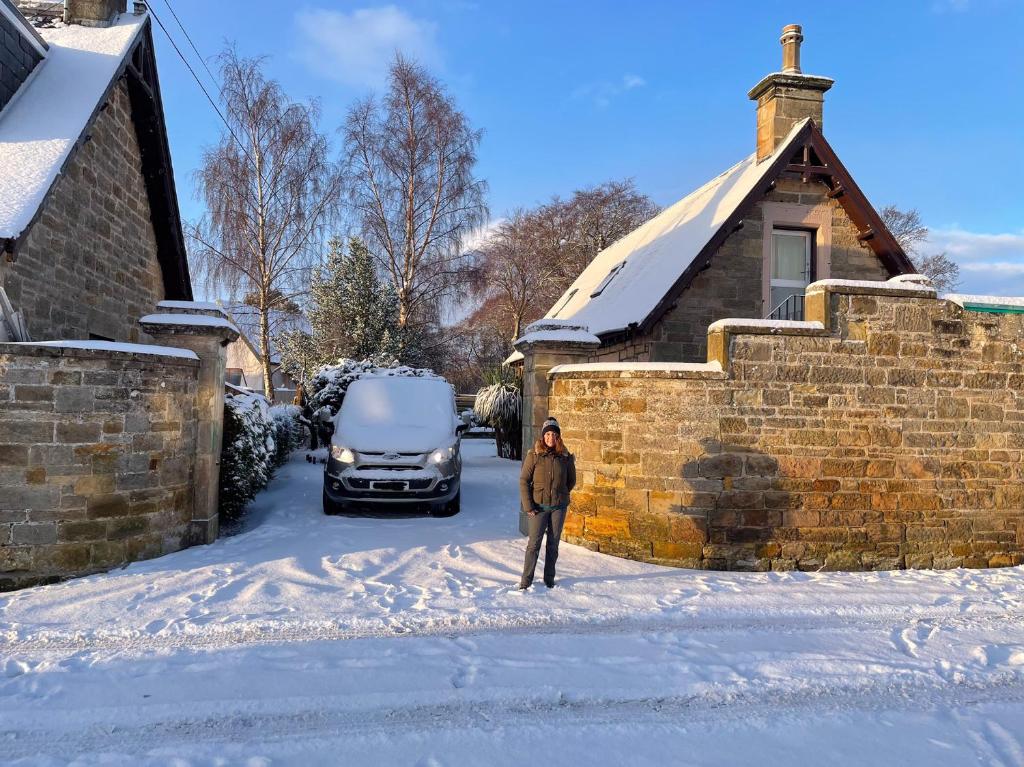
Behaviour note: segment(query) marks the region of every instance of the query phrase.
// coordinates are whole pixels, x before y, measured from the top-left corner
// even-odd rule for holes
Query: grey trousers
[[[528,539],[526,547],[524,567],[520,586],[528,586],[532,584],[542,539],[546,533],[544,572],[544,581],[548,584],[553,583],[560,539],[567,511],[567,506],[551,511],[539,511],[534,515],[528,517]]]

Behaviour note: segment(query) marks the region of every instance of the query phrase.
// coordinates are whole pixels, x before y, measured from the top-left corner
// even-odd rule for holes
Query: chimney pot
[[[747,95],[757,102],[757,160],[761,161],[771,155],[780,142],[785,138],[796,123],[810,117],[821,130],[822,125],[823,95],[834,84],[830,78],[803,74],[800,65],[800,45],[803,40],[801,25],[792,24],[784,27],[780,41],[783,47],[783,68],[764,77]]]
[[[792,74],[797,74],[801,73],[800,62],[800,45],[803,40],[802,29],[800,25],[792,24],[783,28],[780,40],[783,47],[783,61],[782,72]]]

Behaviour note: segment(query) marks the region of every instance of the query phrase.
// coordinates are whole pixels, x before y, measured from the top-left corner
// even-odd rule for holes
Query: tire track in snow
[[[916,657],[917,648],[938,630],[1001,629],[1019,628],[1024,634],[1024,612],[1000,610],[968,613],[951,613],[947,610],[875,615],[794,615],[754,618],[743,616],[733,619],[703,620],[701,616],[652,619],[634,616],[601,621],[576,621],[533,615],[503,615],[493,621],[455,624],[392,619],[387,624],[368,627],[283,622],[248,624],[224,628],[208,625],[196,630],[154,635],[92,632],[87,634],[50,631],[19,638],[14,630],[0,631],[0,651],[13,652],[106,650],[127,652],[183,648],[196,649],[213,649],[265,644],[423,637],[465,637],[494,634],[616,634],[673,631],[695,634],[726,632],[845,633],[849,631],[891,629],[892,645],[905,656]]]
[[[327,738],[393,736],[398,732],[480,729],[493,730],[541,725],[555,728],[660,724],[728,729],[731,722],[759,719],[775,721],[789,717],[808,719],[846,712],[925,711],[941,708],[963,711],[988,704],[1024,705],[1024,677],[1004,674],[987,681],[939,684],[932,680],[885,680],[858,686],[807,686],[796,689],[779,689],[770,683],[746,684],[745,689],[684,696],[570,698],[561,694],[529,699],[473,700],[395,708],[331,709],[321,697],[307,708],[278,712],[237,710],[206,717],[173,717],[140,725],[92,723],[78,730],[0,730],[4,759],[59,755],[80,756],[100,751],[137,754],[179,744],[260,743]],[[990,747],[995,739],[1000,755],[1012,759],[1022,751],[1019,740],[1001,728],[985,739]],[[109,712],[113,722],[118,721],[118,709]]]

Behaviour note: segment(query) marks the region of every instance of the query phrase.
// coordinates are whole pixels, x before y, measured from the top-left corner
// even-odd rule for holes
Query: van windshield
[[[356,450],[367,451],[423,452],[450,445],[454,440],[454,401],[451,387],[445,380],[407,377],[369,377],[353,382],[347,390],[337,421],[336,442]]]

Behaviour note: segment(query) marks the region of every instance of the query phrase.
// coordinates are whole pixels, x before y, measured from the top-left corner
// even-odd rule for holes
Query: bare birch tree
[[[220,57],[221,95],[227,126],[217,145],[204,151],[202,167],[195,173],[198,194],[206,203],[206,215],[189,229],[197,263],[211,290],[227,290],[232,297],[246,294],[259,313],[259,347],[266,396],[274,398],[270,348],[274,310],[290,304],[307,285],[310,266],[336,209],[342,187],[339,165],[331,159],[327,140],[317,129],[319,110],[317,104],[292,102],[276,81],[265,78],[261,59],[243,59],[230,47]]]
[[[423,68],[399,55],[390,67],[388,92],[381,98],[371,97],[356,104],[349,112],[343,130],[345,136],[349,193],[365,241],[399,296],[399,326],[405,332],[418,323],[429,323],[441,301],[463,291],[471,274],[472,257],[461,249],[463,238],[486,218],[485,183],[472,174],[481,132],[473,130],[443,86]]]
[[[908,256],[912,256],[918,270],[922,274],[928,276],[936,290],[941,293],[956,289],[959,283],[959,266],[943,252],[923,256],[919,250],[920,245],[928,240],[929,231],[922,221],[919,213],[915,208],[904,211],[893,205],[887,205],[880,213],[883,222]]]

